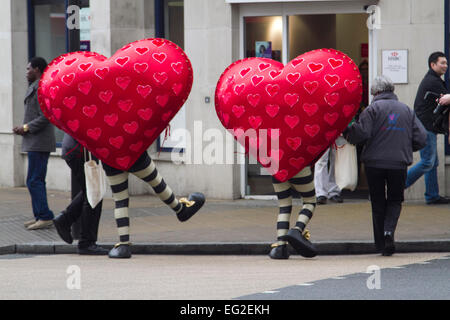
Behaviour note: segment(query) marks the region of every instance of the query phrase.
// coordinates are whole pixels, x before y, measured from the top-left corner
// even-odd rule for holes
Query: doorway
[[[363,99],[361,104],[360,112],[368,105],[369,33],[366,23],[368,17],[367,13],[337,13],[335,14],[305,14],[243,17],[243,58],[254,57],[267,57],[281,62],[285,64],[299,55],[318,48],[334,48],[347,54],[360,67],[360,71],[363,78]],[[245,186],[245,196],[274,196],[271,177],[260,164],[254,164],[255,161],[250,161],[246,157],[244,181],[241,181],[241,187]],[[357,189],[353,192],[343,191],[343,198],[367,198],[368,192],[363,166],[360,166]],[[358,147],[359,153],[362,147]]]

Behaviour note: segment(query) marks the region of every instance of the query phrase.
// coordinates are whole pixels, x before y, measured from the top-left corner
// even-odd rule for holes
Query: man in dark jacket
[[[371,201],[375,244],[377,249],[385,255],[391,255],[395,252],[394,239],[394,234],[400,214],[402,203],[404,199],[404,191],[407,168],[413,161],[413,152],[425,147],[427,136],[426,131],[412,109],[400,102],[394,92],[394,85],[386,76],[375,77],[370,93],[375,96],[372,102],[361,114],[358,120],[350,127],[344,131],[344,135],[351,144],[365,143],[361,156],[365,166]]]
[[[418,117],[427,131],[427,144],[420,152],[421,160],[415,165],[409,169],[406,182],[406,189],[413,184],[424,174],[425,180],[425,199],[427,204],[447,204],[449,200],[439,195],[439,189],[437,173],[438,162],[437,145],[437,136],[432,127],[433,117],[433,112],[436,105],[431,101],[424,98],[427,91],[431,91],[440,94],[444,94],[448,93],[445,83],[441,78],[446,72],[448,67],[446,58],[444,53],[440,52],[435,52],[430,55],[428,62],[429,69],[419,86],[414,105],[414,109]]]
[[[40,108],[37,95],[39,80],[47,65],[46,61],[43,58],[35,57],[28,62],[26,76],[30,85],[25,96],[25,111],[23,125],[13,128],[13,133],[19,135],[23,136],[22,151],[28,153],[28,170],[26,183],[31,196],[34,219],[24,223],[28,230],[32,230],[51,227],[52,225],[53,213],[48,206],[45,181],[49,156],[56,148],[54,127],[43,114]]]
[[[102,208],[102,201],[93,209],[87,201],[85,174],[84,170],[85,152],[84,147],[68,134],[64,134],[62,145],[62,156],[71,170],[72,174],[72,178],[78,186],[80,190],[72,200],[68,207],[59,214],[54,220],[54,224],[60,237],[66,242],[70,244],[74,241],[71,234],[71,226],[80,219],[81,227],[80,238],[78,242],[78,253],[82,255],[106,255],[109,251],[96,245],[99,224]]]

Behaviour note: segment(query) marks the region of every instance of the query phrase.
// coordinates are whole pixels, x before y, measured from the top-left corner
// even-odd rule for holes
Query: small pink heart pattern
[[[193,83],[193,73],[191,63],[182,49],[166,39],[152,38],[133,42],[119,49],[110,59],[94,52],[76,52],[62,55],[52,61],[43,74],[39,83],[38,96],[41,108],[44,114],[53,124],[75,138],[97,157],[108,165],[121,170],[128,170],[133,164],[167,126],[188,98]]]
[[[274,60],[262,58],[251,58],[240,60],[230,65],[222,74],[216,86],[215,99],[216,112],[222,124],[245,148],[246,152],[256,158],[278,181],[285,181],[294,176],[306,166],[314,162],[336,139],[352,119],[358,110],[362,95],[362,82],[358,67],[347,55],[335,49],[318,49],[301,55],[289,62],[286,66]]]

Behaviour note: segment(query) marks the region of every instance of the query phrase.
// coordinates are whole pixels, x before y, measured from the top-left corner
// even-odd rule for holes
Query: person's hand
[[[446,94],[442,96],[439,99],[439,104],[442,105],[450,105],[450,94]]]
[[[22,135],[22,137],[25,133],[23,126],[18,126],[13,128],[13,133],[18,135]]]

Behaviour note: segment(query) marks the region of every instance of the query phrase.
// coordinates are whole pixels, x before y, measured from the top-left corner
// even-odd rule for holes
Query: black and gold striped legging
[[[182,204],[178,201],[171,189],[158,172],[153,161],[145,151],[127,172],[113,168],[103,163],[103,167],[110,183],[115,204],[114,214],[118,230],[120,240],[120,244],[130,244],[130,232],[129,209],[128,175],[131,173],[142,180],[148,183],[153,189],[158,197],[176,213],[179,213],[183,208]]]
[[[279,213],[277,221],[277,237],[278,245],[283,245],[287,243],[281,239],[289,232],[291,212],[292,212],[292,195],[291,188],[299,192],[303,201],[303,205],[294,228],[298,228],[302,233],[312,217],[316,204],[316,200],[314,182],[314,178],[310,166],[307,166],[295,176],[287,181],[281,183],[272,176],[272,182],[278,199],[279,207]]]

